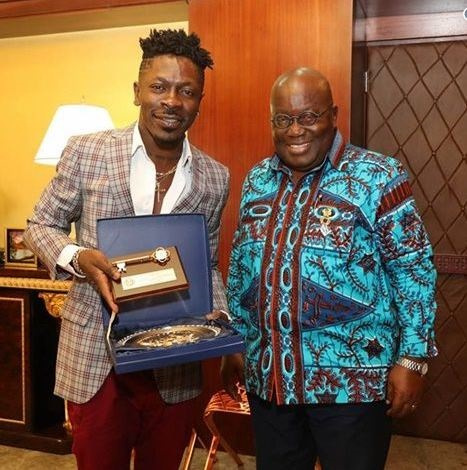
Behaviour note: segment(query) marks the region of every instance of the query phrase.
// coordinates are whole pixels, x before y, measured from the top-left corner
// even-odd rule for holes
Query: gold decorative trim
[[[49,291],[68,292],[71,286],[71,281],[56,281],[48,279],[27,278],[15,277],[0,277],[0,287],[17,288],[23,289],[44,290]]]
[[[62,309],[66,299],[66,293],[39,292],[39,297],[43,299],[48,313],[56,318],[61,318]]]

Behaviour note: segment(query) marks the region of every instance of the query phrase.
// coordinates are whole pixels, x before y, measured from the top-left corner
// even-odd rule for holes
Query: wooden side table
[[[58,327],[56,319],[49,315],[40,294],[50,294],[57,299],[68,291],[70,283],[62,281],[51,281],[45,270],[32,270],[0,268],[0,361],[3,365],[0,369],[0,444],[62,454],[71,452],[71,438],[63,428],[64,413],[63,408],[63,400],[53,394],[55,364],[58,339]],[[58,304],[52,302],[55,306],[51,311],[58,309]]]
[[[61,319],[62,311],[63,306],[65,302],[67,294],[63,293],[51,292],[40,292],[39,297],[43,299],[46,308],[48,313],[55,318],[59,320]],[[71,423],[68,416],[67,402],[65,399],[64,404],[64,413],[65,419],[63,425],[64,428],[69,435],[71,435],[72,428],[71,427]]]

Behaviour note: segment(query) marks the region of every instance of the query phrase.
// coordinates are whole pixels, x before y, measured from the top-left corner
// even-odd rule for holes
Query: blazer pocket
[[[100,315],[101,303],[100,298],[90,285],[84,284],[80,285],[74,284],[67,295],[67,298],[63,308],[62,318],[84,327],[88,322],[92,315],[98,314],[100,319]]]

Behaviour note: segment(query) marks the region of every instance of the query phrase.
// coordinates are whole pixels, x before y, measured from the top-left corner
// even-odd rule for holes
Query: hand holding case
[[[205,315],[213,310],[212,298],[211,259],[208,235],[204,215],[200,214],[166,214],[105,219],[99,219],[97,223],[98,248],[109,258],[117,257],[127,253],[147,252],[159,246],[167,247],[176,246],[188,283],[188,288],[184,290],[170,291],[164,294],[131,299],[119,304],[119,312],[112,327],[107,347],[116,372],[123,373],[166,366],[230,354],[244,351],[243,339],[236,330],[224,322],[215,322],[215,326],[222,330],[214,337],[192,343],[160,348],[137,348],[121,346],[121,340],[131,335],[157,328],[164,328],[168,326],[193,325],[195,329],[206,324]],[[109,327],[110,315],[107,306],[103,304],[102,312],[104,331]]]

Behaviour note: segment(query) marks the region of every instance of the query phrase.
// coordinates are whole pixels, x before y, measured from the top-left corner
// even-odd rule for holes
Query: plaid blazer
[[[120,130],[111,130],[88,135],[74,137],[69,140],[58,165],[56,174],[42,194],[25,231],[25,241],[48,268],[52,279],[66,278],[70,275],[56,266],[59,255],[65,246],[73,242],[69,237],[72,222],[76,222],[78,245],[96,249],[96,220],[100,218],[132,216],[134,212],[130,191],[130,166],[133,125]],[[78,403],[84,403],[94,396],[111,370],[111,363],[106,350],[101,315],[101,298],[97,290],[84,279],[74,279],[62,312],[62,321],[56,367],[55,393],[65,399]],[[212,259],[214,308],[227,309],[223,283],[218,267],[218,243],[221,215],[228,195],[229,175],[227,168],[192,146],[192,189],[174,206],[173,213],[186,213],[193,212],[205,214],[208,228]],[[156,383],[162,398],[169,403],[184,401],[199,394],[201,390],[201,368],[199,362],[155,370]]]

